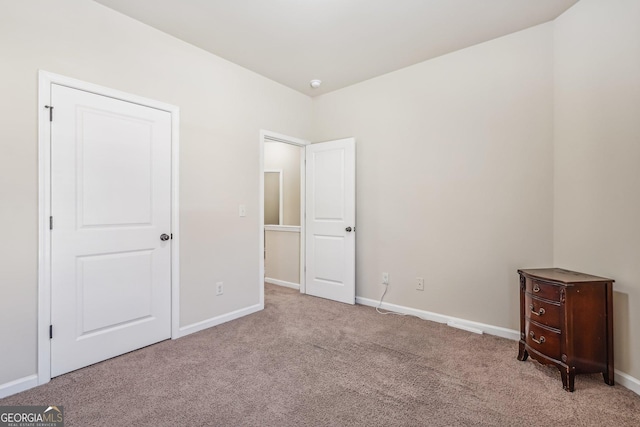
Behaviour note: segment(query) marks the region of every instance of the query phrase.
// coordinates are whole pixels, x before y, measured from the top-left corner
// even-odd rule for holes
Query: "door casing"
[[[49,334],[49,326],[51,322],[51,240],[49,220],[51,213],[51,135],[50,118],[51,110],[46,106],[51,106],[51,85],[56,84],[121,100],[169,112],[171,117],[171,230],[173,237],[171,248],[171,339],[179,338],[179,244],[180,240],[179,221],[179,108],[175,106],[49,72],[40,70],[39,75],[38,108],[39,199],[38,225],[39,239],[38,262],[37,376],[39,385],[49,382],[51,378],[51,352]],[[53,118],[55,121],[55,104],[53,110]]]

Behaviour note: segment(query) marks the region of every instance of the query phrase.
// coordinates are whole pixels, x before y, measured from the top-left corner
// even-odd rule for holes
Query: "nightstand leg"
[[[572,370],[568,368],[567,370],[560,369],[561,376],[563,384],[563,388],[567,391],[572,392],[574,391],[575,375],[575,371]]]
[[[569,391],[572,392],[574,391],[575,373],[574,371],[570,371],[569,374]]]
[[[525,344],[521,342],[519,344],[519,353],[517,357],[518,360],[521,361],[526,361],[529,355],[525,348]]]

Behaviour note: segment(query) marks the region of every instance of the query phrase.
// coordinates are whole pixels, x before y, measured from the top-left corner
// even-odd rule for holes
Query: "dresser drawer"
[[[534,279],[526,279],[526,292],[537,297],[544,298],[550,300],[556,301],[560,301],[560,286],[551,284],[546,282],[539,281]]]
[[[525,294],[525,314],[527,318],[534,320],[534,321],[557,329],[561,329],[561,307],[559,306],[534,297],[528,294]]]
[[[528,346],[547,356],[556,360],[560,360],[561,351],[560,348],[560,333],[545,328],[537,325],[529,320],[526,320],[525,330],[526,334],[525,340]]]

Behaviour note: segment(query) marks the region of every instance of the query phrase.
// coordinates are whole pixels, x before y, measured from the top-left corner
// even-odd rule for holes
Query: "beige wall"
[[[268,231],[265,232],[265,247],[266,251],[265,264],[265,277],[284,281],[295,284],[300,284],[300,261],[299,257],[300,241],[300,233],[287,231]]]
[[[517,268],[550,266],[553,261],[553,158],[553,132],[552,23],[536,27],[453,53],[331,93],[314,98],[313,141],[319,141],[354,136],[357,140],[357,240],[356,295],[378,300],[382,294],[381,272],[390,272],[390,285],[385,301],[415,308],[514,329],[519,329]],[[425,277],[425,292],[416,291],[416,277]]]
[[[640,379],[640,212],[640,2],[636,0],[582,0],[555,21],[555,173],[554,260],[556,265],[616,279],[614,296],[615,358],[616,368]]]
[[[37,71],[42,69],[176,105],[181,109],[180,137],[181,315],[180,324],[184,326],[259,303],[259,256],[259,137],[261,128],[308,138],[311,109],[310,98],[88,0],[26,1],[0,0],[0,204],[0,223],[4,224],[0,252],[0,384],[36,373],[37,258],[38,252],[37,217],[38,173],[37,158]],[[214,297],[216,281],[224,281],[226,291],[222,297]],[[238,217],[238,204],[247,204],[247,217]]]
[[[270,225],[280,225],[280,209],[281,191],[280,186],[282,171],[264,171],[264,223]]]
[[[264,160],[265,170],[283,170],[283,180],[284,206],[283,225],[300,225],[300,196],[301,192],[300,185],[300,174],[301,148],[295,145],[277,142],[265,142],[264,147]]]

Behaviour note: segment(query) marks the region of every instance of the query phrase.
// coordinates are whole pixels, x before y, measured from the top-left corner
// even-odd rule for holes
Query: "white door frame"
[[[179,173],[179,107],[86,82],[40,70],[39,75],[38,111],[39,197],[38,229],[39,235],[38,270],[37,373],[39,385],[49,382],[51,378],[51,351],[49,335],[49,327],[51,320],[51,239],[49,219],[51,215],[51,171],[50,166],[51,154],[50,109],[46,107],[51,105],[51,85],[56,84],[169,112],[171,116],[171,230],[173,236],[171,251],[171,339],[179,338],[179,197],[179,187],[178,183]],[[55,121],[55,105],[53,105],[53,116]]]
[[[308,141],[265,130],[260,130],[259,189],[259,234],[260,238],[259,251],[259,276],[260,304],[264,309],[264,282],[265,274],[264,255],[265,251],[264,230],[264,148],[265,142],[279,142],[297,146],[303,148],[311,143]],[[305,253],[304,249],[305,235],[305,228],[304,221],[306,209],[305,202],[305,150],[302,148],[301,153],[300,168],[301,172],[300,181],[300,247],[299,251],[300,255],[300,293],[306,293],[304,268],[305,266]]]

